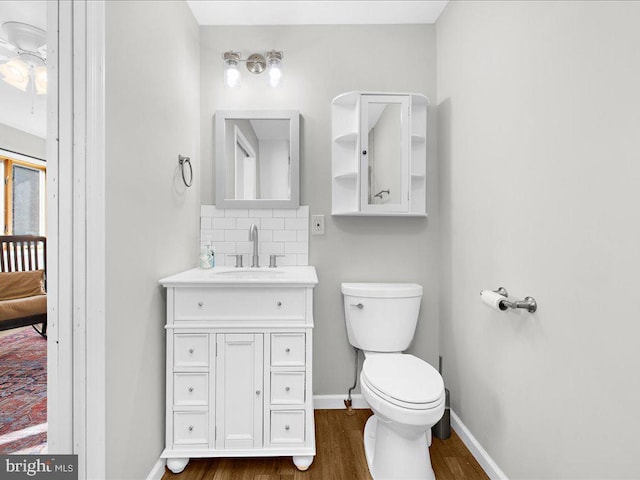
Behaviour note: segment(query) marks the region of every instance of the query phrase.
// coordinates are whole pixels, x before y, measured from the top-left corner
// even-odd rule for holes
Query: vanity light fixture
[[[282,66],[283,52],[272,50],[264,54],[255,53],[244,59],[240,58],[240,52],[228,51],[224,53],[223,58],[225,65],[225,83],[230,87],[234,87],[240,84],[240,72],[237,65],[241,62],[245,62],[247,69],[254,74],[260,74],[267,70],[269,74],[269,84],[274,88],[278,86],[282,77]]]

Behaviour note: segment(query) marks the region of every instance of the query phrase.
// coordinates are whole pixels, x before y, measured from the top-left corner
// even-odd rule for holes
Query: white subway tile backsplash
[[[297,241],[297,232],[294,230],[274,230],[273,233],[273,241],[278,241],[293,242]]]
[[[210,229],[211,229],[211,225],[212,221],[211,217],[201,217],[200,220],[200,224],[201,230]]]
[[[249,216],[252,217],[272,217],[273,215],[273,209],[270,209],[267,208],[263,209],[249,209]]]
[[[230,218],[222,217],[224,218],[214,217],[212,220],[212,229],[219,229],[223,230],[236,229],[236,218]]]
[[[273,209],[273,217],[297,217],[297,209]]]
[[[285,230],[306,230],[308,227],[308,218],[285,218]]]
[[[248,234],[248,230],[252,224],[255,224],[260,230],[261,226],[260,218],[250,217],[246,217],[248,218],[237,218],[236,223],[236,228],[239,229],[246,229],[247,231],[247,236]]]
[[[308,244],[305,242],[285,242],[285,254],[308,254]]]
[[[220,209],[210,205],[202,205],[201,210],[201,244],[212,243],[216,250],[216,265],[236,266],[234,254],[244,254],[244,266],[250,265],[253,245],[249,240],[249,228],[252,223],[258,225],[260,250],[259,257],[261,266],[268,266],[271,254],[283,255],[276,262],[281,266],[308,265],[309,237],[309,206],[302,206],[296,209]]]
[[[274,254],[285,254],[285,242],[261,242],[260,247],[260,253],[269,254],[267,255]]]
[[[225,217],[248,217],[248,209],[224,209],[225,213]]]
[[[248,241],[248,231],[244,230],[225,230],[225,241],[230,242],[237,242]]]
[[[261,224],[262,228],[266,229],[275,230],[281,230],[285,228],[285,222],[284,218],[261,218]]]

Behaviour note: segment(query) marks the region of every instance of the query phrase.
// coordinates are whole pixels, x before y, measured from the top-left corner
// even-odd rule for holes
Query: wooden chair
[[[46,237],[40,236],[21,235],[19,236],[0,236],[0,272],[20,272],[38,270],[44,270],[44,287],[46,292]],[[0,322],[0,330],[5,330],[30,325],[40,334],[46,337],[47,323],[47,313],[22,316],[18,318],[5,319]],[[39,324],[42,324],[41,331],[35,326]]]

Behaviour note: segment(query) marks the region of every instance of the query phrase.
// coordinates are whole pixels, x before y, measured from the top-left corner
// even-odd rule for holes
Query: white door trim
[[[49,453],[76,453],[79,457],[79,479],[106,478],[106,461],[105,438],[106,433],[105,282],[106,269],[105,254],[105,140],[104,75],[105,53],[105,0],[59,0],[48,4],[49,89],[47,158],[48,162],[48,257],[49,375],[48,395]]]

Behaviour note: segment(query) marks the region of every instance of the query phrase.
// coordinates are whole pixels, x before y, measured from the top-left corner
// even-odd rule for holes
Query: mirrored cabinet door
[[[427,122],[428,100],[424,95],[415,93],[387,93],[354,91],[339,95],[332,101],[332,215],[355,216],[426,216],[427,154]]]
[[[384,211],[393,212],[406,212],[408,208],[409,131],[409,96],[363,95],[361,100],[360,173],[361,211],[366,212]]]

